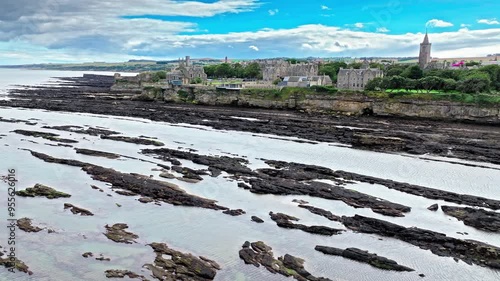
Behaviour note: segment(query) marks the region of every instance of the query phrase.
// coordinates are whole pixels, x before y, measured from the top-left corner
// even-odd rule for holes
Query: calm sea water
[[[304,224],[318,224],[341,228],[342,225],[311,214],[292,203],[292,199],[303,199],[339,215],[359,214],[383,219],[407,226],[415,226],[441,232],[457,238],[478,240],[500,246],[500,235],[476,230],[439,212],[430,212],[425,208],[434,203],[444,203],[390,190],[382,186],[359,183],[348,187],[378,197],[411,206],[413,211],[404,218],[390,218],[374,213],[368,209],[354,209],[341,202],[298,196],[254,195],[222,177],[215,178],[207,177],[200,183],[192,184],[171,180],[190,193],[216,200],[222,205],[232,208],[243,208],[248,214],[238,217],[231,217],[218,212],[198,208],[176,207],[165,204],[161,206],[140,204],[135,197],[125,197],[113,193],[106,184],[94,181],[78,168],[42,162],[19,148],[31,149],[57,157],[76,159],[115,169],[122,172],[134,172],[159,178],[159,172],[151,171],[156,165],[135,160],[110,160],[76,154],[72,148],[46,146],[46,140],[25,137],[10,132],[15,129],[49,131],[40,127],[59,125],[99,126],[118,131],[128,136],[146,135],[156,137],[170,148],[191,148],[208,155],[225,155],[232,153],[248,157],[252,168],[267,167],[259,158],[290,161],[312,164],[458,192],[500,199],[500,170],[471,167],[397,155],[356,150],[324,143],[313,145],[253,136],[249,133],[208,129],[200,130],[199,126],[177,125],[138,119],[8,108],[0,108],[0,118],[34,119],[37,125],[29,126],[22,123],[0,123],[0,134],[7,135],[0,140],[0,175],[6,174],[8,168],[15,168],[21,189],[41,183],[71,194],[71,199],[51,200],[36,198],[18,198],[17,218],[29,217],[39,224],[55,229],[55,234],[17,232],[18,257],[29,265],[34,274],[30,277],[23,273],[11,274],[0,267],[0,280],[106,280],[103,272],[107,269],[129,269],[138,273],[148,275],[140,266],[153,261],[154,255],[147,243],[164,242],[178,250],[209,257],[220,263],[223,268],[215,280],[287,280],[287,278],[269,273],[264,269],[246,265],[239,259],[238,252],[244,241],[264,241],[273,248],[276,257],[287,253],[306,259],[305,266],[312,274],[338,280],[420,280],[419,272],[427,276],[424,280],[500,280],[500,272],[434,255],[430,252],[397,240],[349,232],[334,237],[326,237],[278,228],[268,217],[269,211],[282,212],[299,217]],[[417,270],[411,273],[388,272],[338,257],[326,256],[314,250],[315,245],[328,245],[336,247],[358,247],[395,260]],[[138,152],[147,146],[122,143],[66,132],[58,132],[62,137],[79,140],[75,147],[107,151],[157,161]],[[74,72],[13,71],[12,76],[33,77],[31,81],[15,78],[9,79],[9,73],[0,69],[0,85],[45,83],[52,76],[75,76]],[[102,235],[105,224],[127,223],[132,231],[140,236],[137,244],[125,245],[114,243]],[[63,204],[67,202],[91,210],[95,217],[80,217],[63,210]],[[7,219],[6,190],[2,188],[0,196],[0,229]],[[81,254],[89,251],[111,258],[111,263],[82,258]],[[250,222],[251,215],[257,215],[265,220],[264,225]],[[0,245],[6,246],[7,233],[0,231]],[[104,193],[93,190],[89,185],[96,185],[104,189]],[[184,162],[186,167],[204,168],[189,162]],[[456,232],[468,232],[468,237]]]

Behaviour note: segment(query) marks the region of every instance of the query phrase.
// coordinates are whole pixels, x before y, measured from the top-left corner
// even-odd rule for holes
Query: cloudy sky
[[[326,0],[195,0],[191,1],[171,0],[81,0],[1,0],[0,19],[0,64],[14,64],[56,62],[120,61],[143,58],[154,59],[172,59],[187,55],[194,57],[231,58],[302,57],[313,56],[324,57],[347,56],[417,56],[419,45],[427,27],[433,47],[433,57],[482,56],[500,52],[500,0],[374,0],[352,1]]]

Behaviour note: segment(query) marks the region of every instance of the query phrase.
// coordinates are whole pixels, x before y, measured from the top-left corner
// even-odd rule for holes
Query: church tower
[[[420,45],[419,64],[420,68],[424,69],[430,62],[431,60],[431,43],[429,43],[429,39],[428,37],[427,30],[424,39],[424,40]]]

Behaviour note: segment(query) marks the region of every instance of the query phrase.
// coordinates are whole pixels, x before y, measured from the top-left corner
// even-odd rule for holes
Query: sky
[[[245,59],[283,57],[416,57],[426,29],[432,44],[432,56],[441,58],[485,56],[489,54],[500,53],[500,0],[375,0],[353,1],[323,0],[195,0],[191,1],[165,0],[1,0],[0,17],[0,65],[11,64],[79,62],[111,62],[135,59],[168,60],[189,55],[194,58],[216,58]]]

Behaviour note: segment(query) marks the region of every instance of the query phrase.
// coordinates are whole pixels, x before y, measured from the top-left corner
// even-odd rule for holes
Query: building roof
[[[427,30],[424,38],[423,44],[429,44],[429,40]]]

